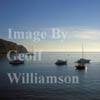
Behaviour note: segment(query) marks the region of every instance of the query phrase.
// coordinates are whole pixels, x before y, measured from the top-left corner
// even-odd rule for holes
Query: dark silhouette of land
[[[7,54],[9,50],[17,50],[18,53],[26,53],[27,51],[27,50],[23,45],[19,45],[17,44],[6,40],[0,39],[0,54]]]

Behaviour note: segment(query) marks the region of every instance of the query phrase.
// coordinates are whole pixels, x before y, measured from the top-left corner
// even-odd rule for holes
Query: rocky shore
[[[27,49],[22,45],[19,45],[17,44],[6,40],[0,39],[0,54],[4,54],[8,53],[9,50],[17,50],[18,53],[27,53]]]

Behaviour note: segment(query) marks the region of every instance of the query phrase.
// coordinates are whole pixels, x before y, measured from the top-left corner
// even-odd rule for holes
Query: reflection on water
[[[100,54],[96,53],[86,53],[85,56],[87,59],[91,59],[92,61],[92,63],[87,65],[86,69],[82,71],[76,70],[75,69],[75,64],[74,62],[78,60],[81,56],[81,53],[43,53],[42,56],[42,60],[40,61],[25,61],[25,63],[24,65],[20,65],[16,67],[13,66],[9,64],[9,63],[5,56],[1,57],[0,58],[0,91],[1,89],[0,96],[0,100],[20,100],[18,99],[25,100],[100,100],[100,59],[97,58],[100,58]],[[72,76],[78,76],[79,78],[79,82],[81,82],[77,85],[73,84],[66,85],[66,84],[61,85],[57,84],[41,84],[43,85],[37,84],[34,85],[30,84],[23,85],[19,84],[10,84],[8,78],[6,74],[9,72],[12,73],[37,73],[40,75],[45,75],[43,76],[52,75],[61,76],[59,75],[67,76],[65,75]],[[68,65],[60,67],[56,66],[55,63],[57,60],[58,59],[67,59],[68,61]],[[71,56],[68,56],[69,55]]]
[[[85,67],[85,72],[89,71],[88,70],[88,66]]]

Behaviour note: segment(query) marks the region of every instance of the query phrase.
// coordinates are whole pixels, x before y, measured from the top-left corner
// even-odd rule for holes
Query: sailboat
[[[79,65],[74,66],[77,68],[75,69],[82,70],[86,68],[85,64],[90,63],[90,60],[86,59],[83,58],[83,52],[84,54],[83,50],[84,52],[83,46],[82,44],[82,58],[75,62]]]
[[[78,63],[84,63],[85,64],[90,63],[91,60],[87,59],[86,60],[83,56],[84,56],[84,49],[82,44],[82,57],[82,58],[75,62]]]
[[[78,65],[74,67],[76,67],[76,69],[81,70],[85,69],[85,67],[86,67],[84,63],[78,63]]]

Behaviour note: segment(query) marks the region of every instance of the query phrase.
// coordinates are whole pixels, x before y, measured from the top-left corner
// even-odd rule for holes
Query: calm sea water
[[[83,71],[81,71],[75,70],[75,63],[73,63],[81,57],[81,53],[42,53],[42,61],[25,61],[25,64],[21,65],[15,67],[15,66],[10,65],[6,57],[5,56],[1,57],[0,58],[0,100],[100,100],[100,53],[85,53],[85,58],[93,60],[90,62],[92,63],[88,65],[88,69]],[[74,76],[74,75],[79,77],[79,84],[24,84],[26,85],[18,84],[10,84],[7,74],[8,73],[27,73],[37,73],[40,75],[45,75],[43,76],[50,75],[54,75],[58,76],[62,75],[64,76],[68,75],[70,76]],[[59,67],[54,64],[55,63],[57,59],[66,59],[68,60],[68,64],[67,66]]]

